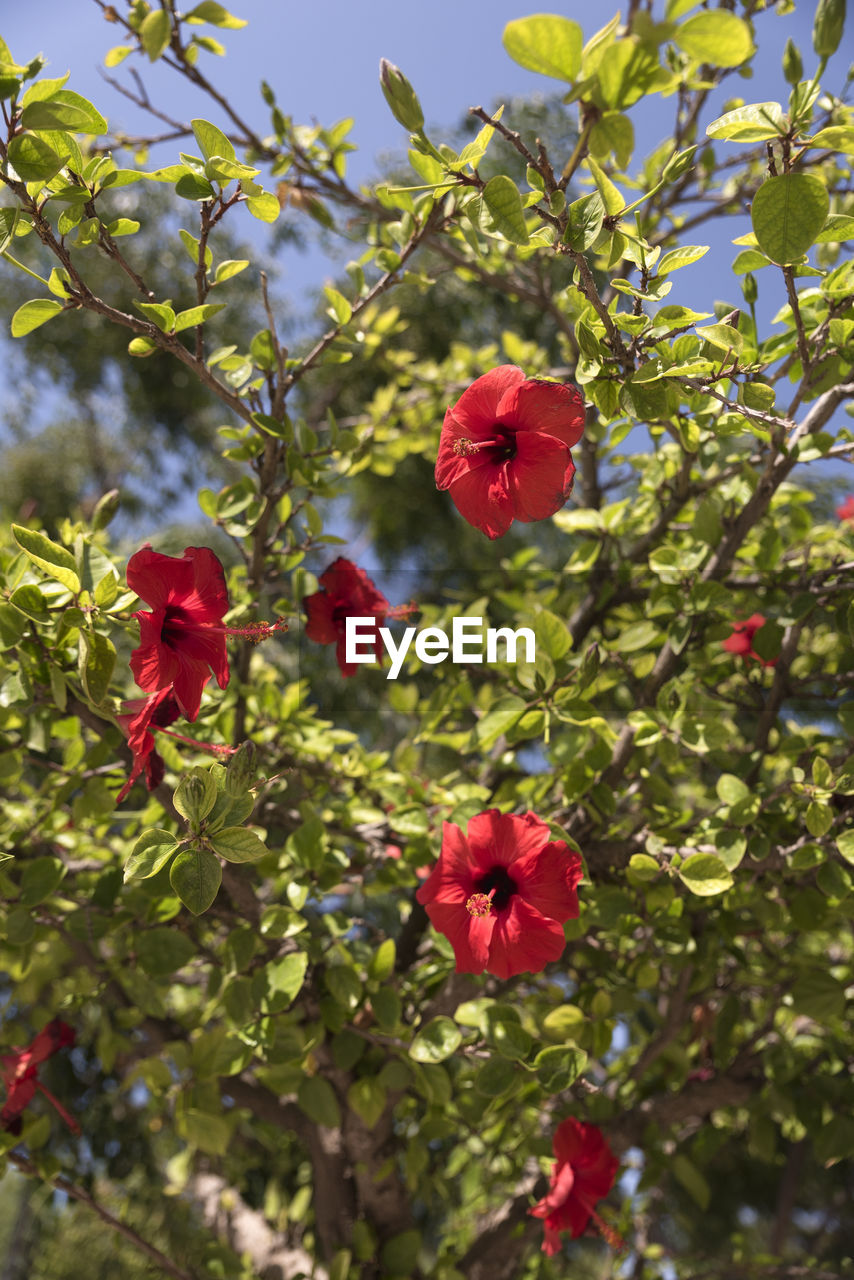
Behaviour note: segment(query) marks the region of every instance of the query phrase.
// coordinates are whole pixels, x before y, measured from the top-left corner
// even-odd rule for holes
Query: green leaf
[[[347,324],[352,316],[352,306],[342,294],[330,286],[324,286],[324,293],[330,304],[334,317],[339,324]]]
[[[387,1095],[384,1086],[374,1077],[365,1077],[355,1081],[348,1090],[347,1095],[348,1104],[360,1117],[368,1129],[373,1129],[383,1114],[385,1108]]]
[[[822,1023],[844,1016],[846,1007],[845,985],[824,969],[816,969],[805,973],[796,979],[792,991],[792,1002],[795,1012],[803,1014]]]
[[[410,1277],[416,1272],[421,1242],[420,1232],[416,1230],[408,1230],[389,1238],[381,1248],[380,1258],[384,1273],[391,1276]]]
[[[155,928],[138,934],[135,946],[138,962],[148,975],[155,978],[164,978],[185,966],[196,954],[196,946],[188,937],[174,929],[164,928]]]
[[[298,1089],[297,1100],[300,1107],[313,1122],[327,1128],[339,1128],[341,1123],[341,1112],[335,1093],[329,1081],[320,1076],[314,1076],[303,1080]]]
[[[225,308],[226,304],[203,304],[178,313],[175,319],[174,331],[179,332],[190,327],[198,326],[203,324],[214,315]]]
[[[192,119],[191,125],[195,139],[206,161],[218,156],[233,162],[237,159],[234,146],[225,134],[214,125],[203,119]]]
[[[706,130],[707,137],[720,140],[737,141],[742,143],[773,139],[785,133],[787,124],[781,105],[776,100],[739,107],[726,113],[709,124]]]
[[[83,131],[88,119],[86,112],[72,105],[49,100],[37,100],[24,107],[21,116],[21,122],[25,129],[37,130],[68,129],[76,132]]]
[[[701,63],[719,67],[739,67],[749,60],[755,49],[748,24],[734,14],[722,9],[696,14],[676,29],[673,38],[678,47]]]
[[[165,304],[149,303],[141,303],[134,300],[134,305],[146,318],[152,322],[163,332],[171,332],[174,328],[176,316],[172,307]]]
[[[284,1004],[290,1003],[299,992],[303,984],[307,968],[308,958],[304,952],[294,952],[285,956],[280,960],[272,962],[265,969],[268,991],[270,995],[282,997]]]
[[[528,244],[529,238],[525,225],[525,215],[522,209],[522,198],[514,181],[505,174],[499,173],[496,177],[490,178],[483,192],[483,199],[495,226],[502,236],[515,244]]]
[[[498,699],[478,722],[474,733],[481,749],[486,750],[493,746],[499,737],[510,729],[527,709],[524,700],[513,695],[507,695]]]
[[[217,266],[214,278],[214,284],[220,284],[235,276],[247,268],[250,264],[249,260],[225,260]]]
[[[9,161],[21,179],[26,182],[37,181],[47,182],[56,175],[69,159],[71,154],[70,150],[62,154],[57,153],[45,140],[33,134],[20,134],[12,139],[8,147],[8,155]]]
[[[32,561],[49,576],[59,582],[73,593],[80,592],[80,582],[74,558],[67,549],[49,539],[42,533],[13,524],[12,533],[18,545]]]
[[[120,46],[113,46],[104,57],[104,65],[108,68],[113,68],[119,65],[129,55],[134,52],[133,46]]]
[[[410,1056],[416,1061],[422,1063],[439,1063],[451,1056],[462,1042],[462,1034],[454,1022],[448,1017],[440,1016],[429,1021],[416,1035],[409,1049]]]
[[[646,883],[658,877],[661,869],[657,861],[648,854],[638,853],[631,856],[628,867],[628,878],[634,883]]]
[[[736,804],[750,797],[751,791],[744,782],[735,775],[726,773],[721,775],[716,784],[716,791],[718,796],[723,803],[730,805]]]
[[[162,829],[148,829],[140,835],[125,865],[124,872],[124,882],[133,879],[146,879],[156,874],[166,863],[178,847],[178,841],[173,834]]]
[[[659,639],[659,631],[655,624],[650,621],[643,621],[633,624],[621,631],[614,643],[614,647],[617,652],[634,652],[657,643]]]
[[[837,847],[840,853],[845,860],[854,865],[854,828],[840,834],[836,840]]]
[[[657,274],[661,276],[700,260],[709,250],[709,246],[690,246],[686,245],[669,251],[662,256],[657,265]]]
[[[10,596],[10,603],[28,617],[38,622],[43,623],[49,621],[48,604],[47,599],[39,588],[33,584],[25,584],[15,589]]]
[[[55,299],[34,299],[25,303],[16,310],[12,317],[11,324],[11,333],[13,337],[21,337],[33,331],[60,313],[64,308],[63,303]]]
[[[854,154],[854,125],[839,125],[825,127],[817,132],[810,140],[811,145],[838,150],[850,154]]]
[[[171,33],[171,16],[165,9],[157,9],[146,16],[139,29],[139,34],[143,49],[152,62],[156,61],[169,45]]]
[[[279,201],[273,193],[263,192],[259,195],[249,198],[246,203],[250,214],[258,220],[269,223],[276,221],[280,212]]]
[[[25,863],[22,872],[19,905],[29,907],[36,906],[54,893],[66,874],[66,867],[60,859],[47,856],[37,858]]]
[[[207,910],[215,899],[222,880],[222,869],[216,856],[208,850],[196,848],[180,852],[176,857],[170,870],[170,883],[178,896],[184,904],[193,914],[198,915]]]
[[[184,198],[197,201],[211,199],[214,195],[214,189],[210,182],[195,173],[185,172],[178,180],[175,185],[176,194]]]
[[[829,208],[829,198],[826,186],[816,177],[798,172],[768,178],[757,191],[752,204],[751,217],[754,232],[761,251],[774,262],[783,265],[798,261],[815,241],[824,226]]]
[[[509,1089],[516,1077],[517,1069],[509,1059],[499,1057],[488,1060],[480,1069],[475,1080],[475,1087],[478,1092],[488,1097],[499,1097]]]
[[[212,0],[200,0],[202,1],[186,14],[185,21],[192,23],[206,22],[224,29],[239,29],[247,25],[246,20],[238,18],[230,13],[220,4]]]
[[[525,68],[567,82],[573,82],[580,71],[583,38],[582,29],[577,23],[561,16],[542,14],[510,21],[505,28],[502,39],[505,50],[512,59]]]
[[[605,207],[598,192],[593,192],[569,204],[567,212],[567,227],[563,240],[573,249],[581,253],[590,247],[598,238],[601,231],[605,212]]]
[[[256,833],[240,826],[226,827],[208,838],[213,849],[229,862],[236,863],[255,861],[264,856],[268,851],[266,846]]]
[[[724,892],[733,886],[733,879],[725,863],[713,854],[696,854],[688,858],[679,869],[678,873],[683,882],[697,896],[714,896]]]
[[[103,702],[109,691],[109,687],[116,660],[116,650],[110,638],[100,633],[81,629],[79,633],[79,671],[84,690],[91,702],[98,706]]]
[[[388,938],[383,941],[372,957],[368,965],[368,975],[370,979],[384,983],[392,974],[394,970],[396,955],[396,948],[394,939]]]
[[[706,1179],[693,1163],[688,1160],[684,1155],[676,1154],[673,1158],[671,1164],[672,1171],[677,1179],[692,1197],[702,1212],[707,1211],[712,1193]]]

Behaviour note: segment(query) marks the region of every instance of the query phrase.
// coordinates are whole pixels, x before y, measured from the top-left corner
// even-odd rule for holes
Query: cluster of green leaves
[[[2,557],[0,771],[6,786],[0,918],[5,1044],[57,1012],[77,1028],[91,1095],[141,1135],[169,1190],[203,1201],[199,1171],[224,1179],[222,1211],[287,1244],[291,1272],[477,1280],[560,1275],[526,1210],[545,1189],[554,1127],[570,1113],[602,1126],[616,1152],[641,1151],[638,1189],[602,1209],[635,1250],[634,1274],[647,1280],[716,1265],[750,1277],[751,1257],[840,1266],[851,1221],[844,1162],[854,1154],[848,1021],[854,903],[851,531],[812,477],[824,460],[850,458],[854,437],[837,410],[853,397],[854,285],[841,247],[851,235],[851,110],[824,77],[841,37],[838,0],[821,0],[810,81],[793,44],[784,57],[789,103],[718,100],[719,83],[754,55],[759,16],[671,0],[661,18],[637,10],[585,41],[577,22],[548,14],[518,19],[504,31],[509,56],[562,84],[578,132],[532,150],[506,112],[479,113],[476,136],[453,146],[428,136],[414,86],[385,62],[380,87],[410,138],[411,174],[356,192],[345,180],[351,123],[297,126],[262,86],[273,132],[263,137],[233,117],[192,122],[196,154],[151,172],[123,168],[91,144],[107,124],[92,105],[1,50],[0,89],[8,102],[2,252],[28,238],[48,293],[13,312],[13,333],[94,315],[132,332],[130,355],[174,359],[231,417],[220,431],[229,480],[199,493],[201,511],[237,550],[228,580],[235,620],[298,611],[335,536],[324,532],[332,500],[354,492],[392,545],[415,557],[443,412],[480,373],[503,361],[577,382],[590,405],[574,502],[524,539],[466,541],[445,498],[447,562],[422,566],[415,591],[423,625],[448,627],[458,614],[536,633],[536,661],[431,667],[409,659],[399,681],[366,667],[348,682],[292,634],[259,650],[237,645],[228,690],[207,695],[197,736],[244,745],[226,767],[158,735],[171,785],[114,807],[128,765],[116,713],[132,690],[133,604],[105,532],[114,501],[47,533],[19,522]],[[456,974],[449,940],[431,931],[413,894],[440,849],[443,828],[490,808],[535,812],[582,850],[586,871],[561,962],[510,982]],[[221,252],[223,223],[240,202],[264,225],[282,205],[360,240],[346,278],[324,289],[325,331],[295,354],[284,347],[272,317],[211,339],[211,327],[238,313],[208,297],[251,263]],[[108,61],[164,58],[204,89],[198,53],[222,48],[195,28],[240,26],[222,6],[202,2],[186,15],[133,0]],[[194,217],[171,235],[187,288],[147,289],[150,274],[115,245],[136,220],[101,213],[109,188],[134,183],[143,217],[150,182],[169,184]],[[409,334],[394,288],[433,306],[445,272],[461,297],[489,290],[510,301],[501,330],[474,345],[461,310],[441,351]],[[697,295],[703,221],[740,212],[748,202],[753,229],[737,228],[732,276],[746,309]],[[650,94],[674,95],[684,108],[668,141],[638,162],[630,108]],[[77,1158],[35,1109],[5,1148],[24,1142],[46,1177]],[[92,272],[100,259],[137,281],[136,313],[115,306]],[[722,648],[735,623],[763,612],[750,660]],[[238,1257],[216,1247],[197,1262],[199,1275],[240,1276]],[[575,1267],[600,1266],[597,1246],[571,1245]],[[821,1221],[815,1232],[789,1221],[792,1202]],[[771,324],[759,295],[786,297]],[[664,302],[678,281],[693,305]]]

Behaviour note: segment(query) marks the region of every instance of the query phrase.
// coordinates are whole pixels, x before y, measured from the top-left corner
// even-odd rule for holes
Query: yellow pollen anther
[[[469,913],[477,917],[481,917],[489,915],[492,909],[492,904],[491,897],[482,893],[476,893],[469,897],[466,903],[466,907]]]
[[[454,441],[453,446],[453,451],[456,456],[466,457],[472,455],[477,452],[480,446],[467,438],[461,438]]]

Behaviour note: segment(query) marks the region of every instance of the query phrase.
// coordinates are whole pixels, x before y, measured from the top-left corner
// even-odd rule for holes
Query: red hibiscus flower
[[[128,712],[117,717],[119,724],[127,738],[133,757],[131,772],[116,801],[117,805],[124,800],[138,777],[145,771],[147,789],[153,792],[163,779],[165,768],[162,758],[156,750],[153,729],[170,725],[178,719],[180,710],[171,688],[167,687],[144,699],[134,699],[124,704]]]
[[[839,519],[844,522],[850,521],[854,522],[854,495],[849,495],[843,504],[836,508],[836,514]]]
[[[357,671],[357,664],[347,662],[345,631],[347,617],[373,617],[380,626],[392,610],[389,603],[363,571],[346,558],[340,557],[319,577],[321,590],[305,598],[303,602],[307,616],[306,637],[322,644],[336,644],[336,659],[343,675],[349,677]],[[373,645],[378,662],[382,660],[382,641],[375,626],[373,640],[368,638],[368,626],[359,629],[363,637],[360,648]]]
[[[766,659],[752,649],[753,641],[756,634],[766,622],[764,615],[756,613],[744,622],[735,623],[732,634],[723,642],[723,648],[729,652],[758,660],[763,666],[772,667],[777,664],[778,658]]]
[[[495,540],[507,532],[514,518],[523,522],[542,520],[554,514],[571,494],[575,470],[570,451],[583,434],[585,414],[582,398],[574,387],[538,379],[526,379],[521,368],[505,364],[476,379],[444,416],[435,474],[438,489],[448,489],[459,512],[471,524]]]
[[[213,673],[221,689],[226,689],[230,675],[226,649],[227,629],[221,625],[229,606],[222,564],[209,548],[188,547],[181,558],[168,556],[145,547],[131,557],[127,569],[127,585],[153,610],[134,613],[140,624],[140,646],[131,654],[131,667],[137,684],[146,692],[160,691],[171,687],[179,707],[188,720],[195,720],[199,712],[202,690]]]
[[[544,1220],[544,1239],[542,1250],[550,1257],[560,1250],[559,1232],[569,1230],[573,1239],[582,1236],[591,1218],[608,1241],[615,1247],[623,1247],[623,1243],[599,1216],[595,1209],[596,1203],[607,1195],[613,1185],[619,1164],[600,1129],[594,1125],[568,1118],[560,1124],[553,1137],[553,1147],[556,1163],[551,1176],[549,1192],[536,1206],[529,1210],[530,1214]]]
[[[15,1050],[10,1054],[0,1057],[0,1073],[6,1092],[6,1100],[0,1112],[0,1128],[16,1133],[20,1131],[20,1116],[39,1090],[44,1095],[74,1132],[79,1134],[80,1130],[76,1122],[59,1102],[38,1079],[38,1067],[60,1049],[74,1044],[76,1034],[72,1028],[57,1018],[48,1023],[27,1048]]]
[[[457,825],[445,822],[441,855],[425,883],[416,891],[417,900],[424,906],[435,928],[449,939],[454,949],[457,972],[489,972],[503,979],[525,972],[537,973],[560,956],[566,943],[561,922],[579,916],[576,887],[582,876],[581,857],[564,842],[552,840],[548,826],[531,812],[521,816],[503,814],[492,808],[470,819],[466,836]]]

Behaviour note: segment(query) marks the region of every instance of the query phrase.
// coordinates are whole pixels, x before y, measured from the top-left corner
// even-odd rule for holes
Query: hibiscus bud
[[[742,283],[742,290],[744,298],[748,305],[752,305],[756,301],[758,294],[758,290],[755,278],[752,273],[748,272],[745,276]]]
[[[819,0],[816,10],[812,34],[813,46],[817,55],[822,58],[829,58],[838,48],[842,37],[846,13],[846,0]]]
[[[698,148],[694,145],[680,152],[674,153],[665,166],[662,172],[662,180],[666,183],[674,182],[683,176],[693,165],[693,157]]]
[[[225,785],[225,793],[232,798],[239,798],[247,793],[255,774],[256,752],[254,744],[250,741],[244,741],[230,759],[226,770]]]
[[[424,120],[422,109],[414,89],[398,67],[383,58],[380,62],[380,80],[383,93],[395,119],[405,128],[411,132],[418,132],[423,128]]]
[[[801,55],[793,40],[789,36],[784,49],[782,63],[783,74],[787,82],[794,87],[803,79],[803,65]]]
[[[194,770],[184,776],[174,794],[174,801],[176,809],[190,824],[197,831],[216,801],[217,789],[212,777],[204,771]]]
[[[592,643],[586,652],[581,663],[578,674],[578,689],[583,689],[590,685],[595,679],[599,671],[601,660],[598,644]]]
[[[118,511],[120,503],[120,494],[118,489],[111,489],[99,499],[93,511],[91,522],[94,530],[104,529],[108,526]]]

